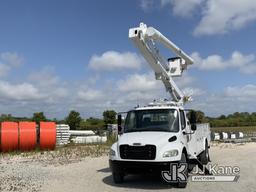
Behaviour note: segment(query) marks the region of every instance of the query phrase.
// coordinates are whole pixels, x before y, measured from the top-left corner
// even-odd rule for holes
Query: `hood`
[[[153,145],[159,146],[159,147],[168,143],[168,139],[173,136],[175,135],[178,136],[174,133],[170,132],[159,132],[153,131],[155,132],[136,132],[126,133],[120,136],[118,140],[118,144],[121,145],[123,144],[134,145],[134,143],[139,143],[142,145],[152,144]]]

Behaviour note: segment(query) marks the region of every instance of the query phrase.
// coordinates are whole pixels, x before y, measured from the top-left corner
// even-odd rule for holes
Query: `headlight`
[[[173,150],[167,151],[163,154],[163,158],[172,157],[176,156],[180,153],[177,152],[179,151],[175,149]]]
[[[109,156],[115,156],[116,154],[114,150],[110,149]]]

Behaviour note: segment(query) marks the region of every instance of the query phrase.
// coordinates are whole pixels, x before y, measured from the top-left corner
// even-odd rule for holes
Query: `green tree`
[[[206,118],[204,113],[201,111],[195,111],[196,113],[196,119],[197,123],[202,123],[206,122]],[[189,111],[187,115],[187,116],[189,119],[191,115],[191,111]]]
[[[202,111],[198,111],[196,112],[197,114],[197,122],[200,123],[204,123],[205,121],[205,115]]]
[[[38,124],[42,121],[46,121],[47,120],[43,112],[37,112],[33,114],[32,120],[36,122]]]
[[[81,116],[80,118],[80,113],[76,111],[72,110],[73,111],[70,111],[69,115],[66,117],[65,122],[69,125],[71,130],[74,130],[79,129],[80,124],[82,120]]]
[[[104,128],[106,126],[104,126],[105,124],[103,120],[101,119],[90,117],[89,119],[83,120],[81,122],[80,127],[81,129],[92,130],[99,130]]]
[[[226,119],[226,116],[224,115],[222,115],[217,118],[219,119]]]
[[[13,118],[11,114],[1,114],[1,118],[0,116],[1,121],[15,121],[15,120],[14,116]]]
[[[116,123],[116,115],[117,113],[113,110],[107,110],[103,112],[103,117],[105,125],[106,124],[112,124]]]

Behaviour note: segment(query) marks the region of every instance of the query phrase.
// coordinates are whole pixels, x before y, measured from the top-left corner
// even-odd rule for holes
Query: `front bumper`
[[[134,173],[142,173],[153,172],[155,173],[163,171],[169,171],[170,169],[170,164],[173,163],[179,163],[177,162],[155,162],[151,162],[133,161],[125,161],[111,160],[110,158],[109,163],[110,169],[114,172]]]

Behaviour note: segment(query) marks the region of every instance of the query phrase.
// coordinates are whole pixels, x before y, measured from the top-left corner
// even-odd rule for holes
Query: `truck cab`
[[[202,163],[206,164],[209,159],[208,149],[210,140],[209,124],[195,124],[195,118],[194,116],[190,123],[183,106],[167,105],[161,105],[151,105],[144,107],[139,107],[128,112],[125,120],[124,125],[117,142],[112,145],[110,152],[109,159],[110,167],[112,171],[114,182],[119,183],[123,181],[125,175],[130,173],[155,172],[160,172],[166,170],[170,170],[170,163],[175,163],[184,162],[189,164],[188,169],[193,168],[193,165],[189,163],[191,159],[203,161]]]

